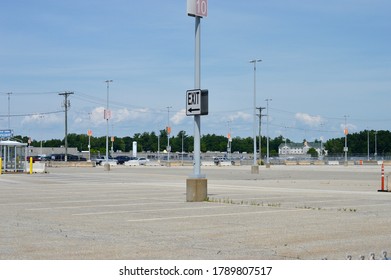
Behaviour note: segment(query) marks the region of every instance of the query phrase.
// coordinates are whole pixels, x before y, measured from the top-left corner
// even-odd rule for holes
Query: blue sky
[[[181,129],[193,136],[193,118],[185,116],[185,91],[194,87],[194,18],[186,15],[186,0],[148,1],[114,0],[53,1],[45,0],[26,1],[2,0],[0,8],[0,129],[8,129],[8,97],[10,97],[10,122],[15,134],[27,135],[37,140],[64,138],[64,117],[61,92],[72,91],[68,123],[68,133],[86,133],[90,128],[95,136],[105,136],[106,128],[103,112],[106,102],[106,80],[111,79],[110,88],[110,134],[124,136],[164,129],[169,119],[175,136]],[[201,87],[209,90],[209,115],[202,117],[201,134],[213,133],[226,136],[230,128],[233,137],[253,137],[253,67],[249,60],[257,58],[263,61],[257,65],[257,106],[266,107],[265,99],[269,99],[269,133],[272,138],[281,135],[295,141],[342,137],[345,118],[350,133],[367,129],[391,130],[391,14],[391,2],[385,0],[271,1],[254,0],[238,1],[218,1],[208,0],[208,17],[201,20],[202,62]],[[262,134],[266,134],[266,117],[262,123]]]

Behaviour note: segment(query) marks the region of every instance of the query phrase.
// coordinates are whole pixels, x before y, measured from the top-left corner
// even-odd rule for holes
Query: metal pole
[[[375,152],[374,157],[375,155],[375,160],[377,160],[377,131],[375,131]]]
[[[348,116],[346,115],[344,116],[345,120],[345,128],[344,132],[345,136],[345,145],[344,149],[345,157],[345,165],[347,165],[347,150],[348,152],[347,143],[347,133],[348,135],[347,126],[347,118]]]
[[[254,60],[254,85],[253,104],[253,150],[254,148],[253,164],[254,166],[257,165],[257,160],[256,141],[256,60]]]
[[[184,135],[183,130],[181,134],[182,134],[182,167],[183,165],[183,159],[184,157],[183,158],[184,148],[184,140],[183,137],[184,137],[183,133]]]
[[[170,153],[171,149],[170,144],[170,136],[171,130],[170,125],[169,114],[170,108],[173,108],[170,106],[167,107],[168,112],[167,123],[167,148],[168,156],[167,161],[169,164],[170,160]]]
[[[109,153],[108,154],[109,148],[109,139],[108,141],[109,135],[109,99],[109,83],[113,82],[113,80],[108,80],[104,81],[107,83],[107,96],[106,113],[106,149],[106,165],[110,164],[108,163]]]
[[[367,135],[367,159],[369,162],[370,158],[370,151],[368,150],[370,149],[369,145],[370,147],[369,142],[369,130],[368,128]]]
[[[250,63],[253,63],[254,68],[254,79],[253,84],[254,82],[253,89],[253,148],[254,152],[253,161],[253,166],[256,166],[257,164],[257,159],[256,140],[256,121],[257,123],[256,116],[257,118],[256,111],[256,64],[257,62],[261,62],[263,60],[257,59],[253,59],[255,60],[251,60]]]
[[[272,99],[266,99],[267,105],[267,115],[266,113],[267,117],[267,157],[266,161],[268,165],[269,163],[269,101],[272,101]]]
[[[195,18],[195,81],[194,85],[195,89],[201,89],[201,53],[200,55],[201,49],[201,17],[197,16]],[[201,152],[200,149],[201,127],[201,119],[200,115],[195,115],[194,118],[194,162],[195,162],[193,171],[195,178],[201,178],[201,163],[200,156]]]
[[[158,153],[157,151],[158,155],[158,161],[160,164],[160,132],[159,130],[158,139]]]
[[[262,162],[261,142],[262,144],[261,135],[261,129],[262,117],[266,115],[262,115],[262,110],[266,108],[264,107],[257,107],[256,109],[260,110],[259,111],[258,118],[259,116],[259,126],[258,130],[259,144],[259,158]]]
[[[8,97],[8,129],[11,129],[10,120],[10,95],[13,93],[9,92],[11,93],[7,93]]]
[[[65,162],[67,162],[68,148],[67,133],[68,135],[67,119],[68,103],[67,98],[68,96],[69,95],[65,94],[65,159],[64,157]]]

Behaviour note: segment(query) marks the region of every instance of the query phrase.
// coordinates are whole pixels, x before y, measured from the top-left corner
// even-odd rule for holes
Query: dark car
[[[118,164],[124,164],[124,162],[131,160],[131,157],[127,156],[118,156],[114,158],[116,159]]]
[[[49,156],[50,160],[55,161],[65,161],[65,154],[53,154]],[[67,161],[86,161],[86,159],[85,158],[70,154],[67,154]]]
[[[27,156],[26,160],[29,162],[30,162],[30,158],[31,158],[33,163],[39,161],[41,161],[41,157],[39,156]]]

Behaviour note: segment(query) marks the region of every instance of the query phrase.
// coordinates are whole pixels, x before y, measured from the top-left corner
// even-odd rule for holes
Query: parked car
[[[138,161],[140,165],[146,165],[147,163],[148,161],[149,163],[149,159],[148,159],[144,157],[141,157],[137,158],[137,160]]]
[[[148,161],[150,160],[144,157],[132,157],[130,160],[125,162],[124,164],[128,166],[129,166],[146,165]]]
[[[127,161],[131,160],[132,159],[136,159],[135,157],[123,156],[118,156],[114,158],[116,159],[118,164],[123,164]]]
[[[26,159],[29,163],[30,162],[30,158],[31,158],[33,163],[39,161],[41,161],[41,157],[39,156],[27,156]]]
[[[91,160],[96,162],[96,165],[104,165],[105,161],[106,163],[106,158],[105,156],[102,156],[98,157],[94,159]],[[114,164],[115,166],[118,162],[118,161],[110,156],[108,158],[108,163],[110,164]]]
[[[214,162],[216,165],[220,165],[218,164],[222,162],[227,162],[231,161],[231,164],[234,165],[235,165],[235,161],[231,159],[231,160],[226,157],[216,157],[214,158]]]
[[[48,158],[53,161],[65,161],[65,154],[51,154]],[[70,154],[67,154],[67,161],[86,161],[86,158],[85,158]]]

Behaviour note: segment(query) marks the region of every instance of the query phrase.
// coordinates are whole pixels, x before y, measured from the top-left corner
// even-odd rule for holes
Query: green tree
[[[315,148],[310,148],[307,152],[307,154],[311,155],[311,157],[318,157],[318,153]]]

